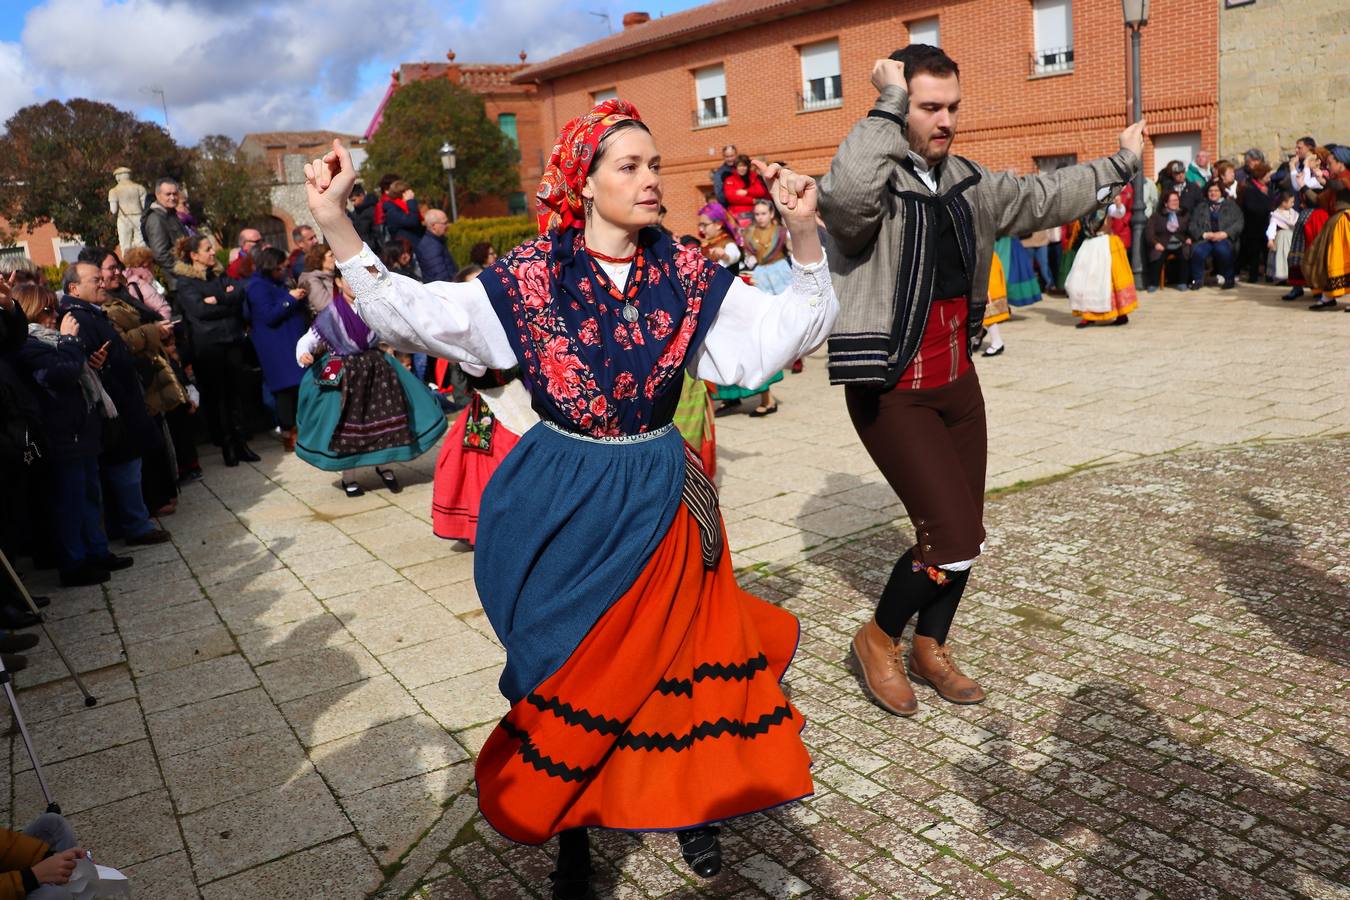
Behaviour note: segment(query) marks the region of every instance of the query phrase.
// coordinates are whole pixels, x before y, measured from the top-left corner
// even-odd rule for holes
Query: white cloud
[[[33,80],[25,62],[21,46],[17,43],[0,42],[0,123],[8,119],[15,111],[38,98],[33,86]]]
[[[293,0],[281,3],[242,0],[45,0],[27,13],[21,44],[0,43],[0,116],[42,96],[86,96],[130,109],[152,108],[158,101],[146,88],[159,87],[165,90],[171,129],[178,140],[190,143],[208,133],[227,133],[237,138],[250,131],[335,127],[356,132],[362,131],[387,87],[387,72],[405,61],[444,61],[446,49],[454,48],[460,62],[514,62],[522,48],[537,62],[603,35],[605,25],[585,13],[596,0],[482,0],[475,15],[451,12],[439,0],[406,0],[394,5],[372,0]]]

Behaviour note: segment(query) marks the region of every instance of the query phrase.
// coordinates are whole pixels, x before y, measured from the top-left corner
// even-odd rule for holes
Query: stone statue
[[[131,180],[131,170],[125,167],[117,167],[113,173],[117,184],[108,192],[109,211],[116,216],[120,248],[122,254],[134,247],[146,246],[141,231],[141,220],[148,192],[145,187]]]

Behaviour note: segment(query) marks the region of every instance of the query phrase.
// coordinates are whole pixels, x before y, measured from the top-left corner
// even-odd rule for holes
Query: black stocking
[[[944,645],[970,574],[970,569],[958,572],[948,572],[948,583],[942,587],[934,600],[919,611],[915,634],[933,638],[940,645]]]
[[[877,625],[892,638],[898,639],[913,616],[937,600],[942,587],[932,580],[925,569],[914,570],[915,561],[912,547],[898,560],[882,593],[875,615]]]

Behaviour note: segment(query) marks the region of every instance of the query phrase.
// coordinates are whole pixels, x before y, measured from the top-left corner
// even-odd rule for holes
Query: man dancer
[[[937,47],[912,45],[875,64],[871,80],[881,94],[871,112],[849,132],[820,186],[820,211],[829,234],[829,254],[842,309],[829,342],[831,383],[845,385],[848,410],[860,439],[907,509],[917,533],[916,543],[897,561],[873,618],[858,633],[852,644],[865,684],[880,706],[897,715],[913,715],[918,705],[904,667],[900,637],[910,618],[918,617],[909,664],[910,674],[953,703],[981,703],[985,692],[955,666],[945,641],[984,534],[982,519],[986,458],[985,406],[969,352],[983,321],[994,242],[998,236],[1023,234],[1069,222],[1092,211],[1132,178],[1142,157],[1143,122],[1125,129],[1115,155],[1039,176],[996,174],[951,153],[961,96],[958,65]]]

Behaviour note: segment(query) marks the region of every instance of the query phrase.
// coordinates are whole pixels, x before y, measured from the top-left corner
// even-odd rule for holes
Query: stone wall
[[[1350,141],[1350,29],[1347,25],[1345,0],[1258,0],[1245,6],[1224,9],[1224,0],[1213,0],[1219,7],[1219,154],[1234,159],[1250,146],[1262,149],[1269,159],[1293,151],[1296,139],[1308,134],[1320,142]]]

